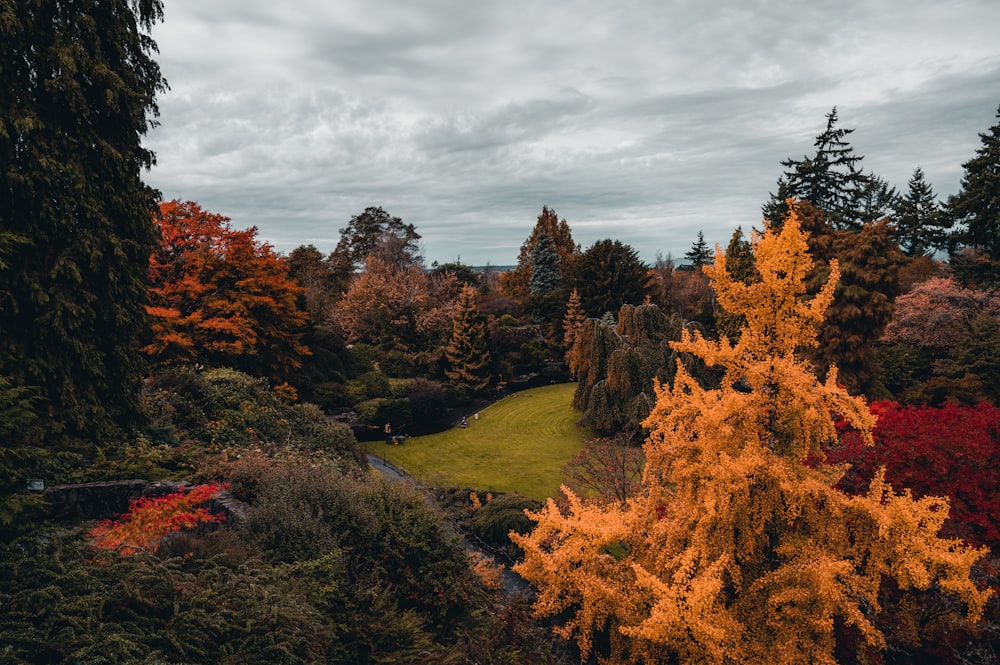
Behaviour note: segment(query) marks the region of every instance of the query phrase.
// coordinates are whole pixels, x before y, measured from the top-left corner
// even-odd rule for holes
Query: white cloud
[[[710,242],[726,243],[736,225],[753,226],[786,157],[807,154],[834,104],[866,167],[901,187],[919,164],[941,197],[956,191],[961,171],[1000,102],[1000,52],[992,29],[1000,23],[1000,5],[990,0],[959,3],[895,1],[822,3],[629,0],[619,3],[511,0],[504,2],[369,0],[266,2],[258,0],[167,0],[165,23],[155,29],[161,65],[172,89],[161,98],[161,126],[147,138],[159,161],[147,179],[168,197],[195,200],[241,227],[256,225],[262,237],[284,252],[309,242],[328,252],[351,216],[374,204],[418,226],[428,260],[511,263],[544,204],[566,218],[582,246],[609,236],[633,245],[650,262],[658,251],[682,255],[701,228]]]

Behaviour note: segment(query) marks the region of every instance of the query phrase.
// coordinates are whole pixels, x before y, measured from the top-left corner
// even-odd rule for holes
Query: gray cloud
[[[511,0],[500,4],[452,0],[234,1],[167,0],[165,21],[154,33],[171,90],[160,98],[161,124],[147,138],[159,161],[147,179],[167,197],[195,200],[241,227],[257,226],[261,237],[285,252],[308,242],[328,252],[351,216],[374,204],[418,226],[428,260],[510,264],[544,204],[566,218],[583,247],[610,236],[633,245],[648,262],[658,251],[683,255],[701,228],[710,242],[725,243],[737,225],[752,227],[780,172],[781,159],[806,154],[834,104],[865,166],[902,189],[918,164],[942,198],[957,190],[962,163],[972,156],[1000,101],[1000,53],[993,31],[1000,22],[1000,5],[990,0],[951,3],[890,1],[825,3],[626,0],[618,3]]]

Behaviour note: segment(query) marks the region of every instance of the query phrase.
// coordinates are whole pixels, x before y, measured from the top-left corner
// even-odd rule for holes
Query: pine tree
[[[453,321],[453,333],[445,352],[448,365],[446,375],[454,386],[471,394],[479,393],[489,386],[491,375],[491,358],[488,346],[486,324],[476,305],[476,293],[474,288],[466,283],[460,294]]]
[[[817,327],[832,299],[840,268],[831,262],[828,282],[817,295],[807,299],[805,280],[812,263],[794,211],[778,235],[769,230],[753,244],[760,280],[749,285],[730,279],[723,255],[709,271],[722,306],[747,320],[738,343],[712,342],[685,330],[673,347],[726,370],[719,389],[703,389],[680,364],[673,385],[657,387],[655,408],[643,424],[651,431],[644,447],[646,462],[640,487],[625,504],[588,501],[564,487],[565,509],[552,500],[530,516],[538,525],[530,534],[510,536],[526,553],[514,570],[537,587],[536,615],[560,619],[559,633],[577,640],[585,660],[595,649],[595,634],[610,637],[606,663],[835,663],[835,650],[866,659],[885,645],[878,593],[889,582],[904,595],[934,588],[962,600],[973,621],[979,617],[991,592],[977,589],[969,570],[986,552],[937,536],[948,514],[948,499],[896,493],[878,473],[863,496],[847,496],[832,487],[844,473],[842,467],[804,464],[807,457],[822,456],[821,445],[836,438],[835,415],[851,425],[870,446],[874,419],[863,402],[838,386],[835,371],[821,383],[798,352],[817,343]],[[835,629],[839,622],[846,639],[838,645]]]
[[[857,165],[864,157],[854,154],[853,148],[846,139],[854,130],[835,127],[838,119],[836,106],[826,116],[827,122],[826,129],[814,141],[815,155],[798,160],[788,159],[780,163],[787,169],[779,179],[777,191],[763,208],[764,217],[777,227],[788,214],[787,198],[804,199],[825,212],[831,224],[838,229],[857,229],[869,217],[879,218],[884,215],[866,209],[865,198],[874,193],[871,189],[873,177],[863,173]]]
[[[950,219],[964,227],[957,230],[954,241],[963,245],[981,250],[995,261],[1000,261],[1000,121],[985,133],[980,134],[981,144],[974,157],[963,165],[965,172],[962,179],[959,194],[949,197],[946,208]],[[1000,120],[1000,106],[995,116]]]
[[[895,218],[896,236],[899,245],[909,257],[923,256],[935,249],[944,249],[946,244],[945,230],[948,222],[942,212],[942,208],[930,184],[926,182],[923,170],[917,167],[908,183],[908,192],[898,200]]]
[[[562,276],[560,268],[561,258],[557,252],[552,238],[544,233],[539,236],[538,240],[530,252],[530,258],[531,272],[529,282],[529,293],[533,296],[544,296],[548,295],[558,288],[562,280]]]
[[[0,375],[7,375],[18,385],[38,387],[37,413],[48,446],[70,445],[70,440],[108,442],[142,421],[137,395],[144,368],[139,351],[139,336],[146,327],[146,270],[156,237],[150,214],[158,195],[141,181],[141,174],[155,159],[140,143],[157,112],[155,96],[166,84],[150,55],[157,49],[149,34],[154,23],[163,18],[160,0],[79,0],[72,2],[7,0],[0,5],[0,193],[0,229],[26,241],[0,273]]]
[[[564,275],[579,252],[579,247],[573,242],[571,230],[565,219],[560,221],[555,211],[543,206],[530,235],[521,246],[516,269],[504,274],[503,289],[508,296],[523,301],[529,297],[532,272],[532,252],[543,236],[548,236],[551,241],[560,260],[560,268]]]
[[[700,271],[703,267],[712,263],[714,254],[707,244],[704,238],[703,231],[699,230],[696,242],[692,244],[691,249],[683,256],[693,270]]]

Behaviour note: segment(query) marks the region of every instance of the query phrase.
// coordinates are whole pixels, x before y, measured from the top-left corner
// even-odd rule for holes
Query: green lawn
[[[456,428],[433,435],[409,438],[402,446],[388,446],[383,442],[367,442],[367,449],[405,470],[426,485],[435,486],[470,487],[478,489],[518,493],[541,500],[556,494],[561,483],[561,469],[581,449],[583,441],[593,435],[575,425],[579,415],[570,406],[576,383],[545,386],[511,395],[481,411],[477,420],[468,413],[469,428]]]

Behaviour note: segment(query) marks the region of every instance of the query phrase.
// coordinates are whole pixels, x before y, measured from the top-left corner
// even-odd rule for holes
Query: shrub
[[[367,425],[379,427],[387,423],[391,425],[393,432],[409,426],[412,422],[412,414],[409,402],[404,399],[397,399],[379,398],[366,401],[355,406],[361,422]]]
[[[448,401],[446,392],[443,386],[439,383],[425,379],[418,378],[411,382],[409,392],[407,396],[412,414],[411,434],[425,434],[440,431],[449,425],[447,413]]]
[[[220,522],[224,517],[212,513],[202,504],[215,497],[224,489],[218,483],[195,486],[188,491],[179,491],[161,497],[141,498],[131,502],[128,512],[117,520],[102,520],[90,533],[93,545],[99,549],[117,551],[125,557],[148,551],[156,553],[162,539],[168,534],[204,523]]]
[[[472,530],[474,534],[488,544],[499,547],[506,547],[512,545],[508,534],[513,531],[519,534],[526,534],[533,530],[534,524],[524,513],[525,509],[536,511],[542,506],[539,502],[516,493],[498,495],[483,505],[476,512],[472,526]]]

